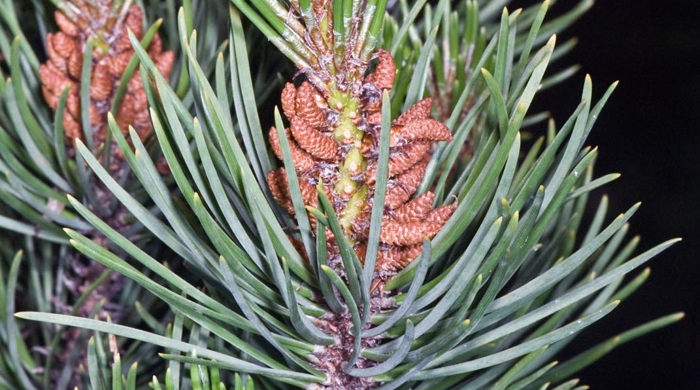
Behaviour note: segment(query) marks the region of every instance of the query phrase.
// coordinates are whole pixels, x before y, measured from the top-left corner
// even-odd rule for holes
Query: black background
[[[615,334],[651,319],[682,310],[687,314],[681,322],[621,346],[595,364],[580,373],[581,383],[589,384],[594,389],[700,389],[700,268],[697,257],[699,236],[700,164],[698,157],[700,141],[700,14],[698,1],[600,1],[558,41],[575,36],[579,38],[579,46],[562,63],[579,63],[583,69],[568,82],[542,93],[535,108],[551,110],[561,125],[578,103],[584,75],[592,75],[595,97],[599,98],[610,83],[620,79],[620,84],[605,108],[587,143],[599,146],[600,153],[596,165],[597,175],[615,172],[623,173],[621,177],[591,198],[593,204],[603,192],[610,196],[611,217],[641,200],[642,206],[631,222],[631,232],[641,236],[640,251],[670,238],[682,237],[683,241],[650,262],[651,276],[644,286],[624,302],[609,316],[582,333],[570,349],[580,351]],[[574,1],[558,1],[552,13],[568,8]]]

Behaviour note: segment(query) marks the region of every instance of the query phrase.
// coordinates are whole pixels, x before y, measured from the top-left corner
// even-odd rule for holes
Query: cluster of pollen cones
[[[75,139],[84,139],[83,134],[90,130],[94,145],[99,146],[105,141],[107,134],[107,115],[110,109],[121,78],[134,53],[127,32],[129,28],[139,40],[144,36],[142,9],[136,5],[125,8],[114,5],[112,0],[86,1],[72,1],[75,8],[75,15],[68,16],[59,10],[55,11],[55,21],[60,31],[47,34],[46,45],[48,59],[39,69],[44,98],[50,107],[55,110],[63,92],[67,87],[68,93],[63,121],[64,133],[70,149]],[[153,130],[149,116],[147,97],[139,73],[135,71],[128,84],[115,118],[120,130],[125,134],[130,124],[143,140]],[[89,92],[89,120],[91,129],[82,129],[80,95],[84,50],[89,39],[93,41],[92,64]],[[163,51],[161,38],[155,34],[148,48],[148,53],[161,73],[168,79],[174,60],[172,51]]]
[[[375,69],[363,77],[357,88],[348,88],[352,100],[360,104],[341,105],[327,92],[306,81],[297,86],[288,82],[281,93],[281,106],[290,126],[284,132],[289,144],[302,195],[305,205],[313,207],[317,205],[317,187],[320,183],[331,202],[345,231],[361,261],[365,258],[378,160],[379,138],[382,120],[381,111],[382,91],[392,89],[397,66],[389,52],[381,49],[374,56],[377,61]],[[456,208],[454,204],[433,208],[434,193],[428,192],[413,196],[426,171],[433,141],[451,141],[451,133],[445,125],[430,117],[432,99],[428,98],[418,102],[391,123],[388,181],[380,237],[380,246],[375,268],[379,276],[390,275],[403,268],[420,254],[424,237],[431,238],[437,234]],[[268,185],[275,200],[290,213],[294,212],[284,167],[268,172]],[[268,134],[272,149],[278,158],[283,158],[277,129],[272,128]],[[327,229],[329,256],[339,256],[339,251],[332,235]],[[362,132],[360,137],[352,136],[352,130]],[[310,214],[312,224],[317,223]]]

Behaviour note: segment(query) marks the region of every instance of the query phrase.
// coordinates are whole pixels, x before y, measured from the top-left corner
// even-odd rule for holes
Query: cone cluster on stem
[[[341,225],[361,260],[365,255],[377,173],[379,141],[382,120],[381,109],[382,92],[392,89],[397,65],[388,51],[381,49],[375,53],[376,67],[344,91],[332,85],[319,88],[306,79],[298,85],[286,83],[281,95],[282,110],[290,125],[283,132],[288,141],[305,206],[317,207],[316,187],[320,185],[332,203]],[[430,118],[431,99],[427,98],[418,102],[391,123],[388,181],[380,239],[380,247],[375,268],[381,275],[392,274],[408,265],[421,251],[421,242],[424,237],[432,238],[441,228],[455,209],[455,204],[433,208],[434,194],[428,191],[411,199],[423,177],[431,154],[431,144],[436,141],[448,141],[452,139],[449,129],[439,121]],[[284,167],[268,173],[268,184],[274,197],[289,213],[294,213]],[[269,133],[270,146],[278,158],[283,159],[277,128],[272,127]],[[329,231],[329,254],[339,256],[339,250]]]
[[[48,59],[39,69],[43,95],[49,106],[55,110],[64,89],[68,89],[66,108],[63,118],[64,133],[70,149],[75,139],[84,139],[85,130],[81,124],[81,104],[80,93],[85,49],[88,42],[92,42],[93,46],[89,93],[89,122],[93,143],[96,147],[104,143],[107,136],[107,115],[111,108],[121,78],[134,54],[128,34],[129,29],[140,40],[144,35],[142,8],[136,5],[125,7],[121,1],[108,0],[90,1],[72,1],[69,14],[57,9],[54,15],[59,31],[47,34],[46,45]],[[139,72],[135,72],[129,81],[115,117],[121,131],[126,134],[128,126],[133,126],[141,139],[145,139],[152,130],[148,109],[147,98]],[[160,72],[168,79],[174,60],[173,51],[163,51],[161,38],[156,33],[148,46],[148,52]]]

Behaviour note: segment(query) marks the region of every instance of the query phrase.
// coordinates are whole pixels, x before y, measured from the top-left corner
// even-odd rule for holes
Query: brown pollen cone
[[[110,109],[121,78],[134,52],[128,37],[129,28],[139,40],[143,38],[143,15],[140,6],[132,5],[122,13],[122,6],[114,5],[112,0],[102,0],[94,1],[78,0],[71,3],[78,9],[73,18],[57,10],[54,15],[59,31],[47,34],[46,47],[48,59],[39,69],[43,95],[48,105],[55,111],[64,88],[68,89],[67,103],[63,121],[63,125],[69,151],[73,149],[74,139],[83,139],[84,131],[90,131],[96,149],[105,141],[107,134],[107,115]],[[128,82],[127,88],[115,117],[117,123],[123,134],[127,133],[128,126],[133,126],[141,139],[146,138],[152,131],[146,94],[138,70]],[[92,65],[89,94],[90,129],[82,129],[80,100],[81,78],[84,51],[88,40],[93,40]],[[174,59],[173,51],[163,51],[161,38],[156,34],[152,39],[148,48],[149,55],[165,78],[169,78]],[[120,154],[114,149],[111,153],[121,159]]]
[[[321,180],[324,184],[324,190],[341,221],[349,221],[343,229],[363,262],[366,252],[379,151],[378,139],[381,128],[381,91],[392,89],[397,68],[390,53],[380,49],[375,55],[377,62],[373,71],[363,77],[351,91],[358,91],[350,98],[357,103],[357,110],[350,113],[343,111],[346,107],[331,98],[327,100],[322,92],[305,80],[297,86],[291,83],[286,83],[281,96],[282,110],[290,125],[284,132],[290,146],[305,205],[315,207],[317,202],[315,194],[316,184]],[[420,194],[414,194],[425,173],[433,142],[452,140],[452,134],[445,125],[430,117],[431,99],[427,98],[418,102],[392,122],[390,133],[389,175],[380,235],[380,246],[375,268],[381,280],[402,269],[420,254],[422,239],[436,236],[456,208],[456,203],[433,208],[435,196],[431,191]],[[285,171],[281,168],[268,173],[268,185],[275,200],[288,212],[293,213]],[[280,160],[282,155],[277,131],[273,127],[268,134],[272,149]],[[346,136],[348,123],[362,131],[361,139]],[[340,254],[334,239],[328,239],[329,257]],[[366,196],[352,203],[362,192],[366,190]]]

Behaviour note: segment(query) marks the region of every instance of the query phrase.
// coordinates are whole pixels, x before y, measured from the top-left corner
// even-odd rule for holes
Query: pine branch
[[[584,144],[615,84],[595,100],[591,78],[585,76],[580,103],[562,124],[529,108],[539,92],[574,74],[571,67],[553,75],[548,69],[571,49],[571,42],[557,45],[555,35],[579,17],[592,3],[582,0],[556,19],[547,19],[550,2],[511,12],[503,8],[509,1],[420,2],[401,2],[386,13],[387,1],[233,0],[229,15],[230,39],[225,46],[211,35],[218,27],[191,1],[162,21],[168,42],[177,48],[174,83],[170,83],[137,33],[128,34],[153,129],[153,145],[134,126],[123,131],[117,110],[106,117],[113,145],[97,150],[87,137],[75,143],[75,160],[64,149],[63,116],[50,117],[40,105],[38,67],[25,40],[9,40],[6,31],[21,32],[9,11],[0,40],[12,80],[0,83],[5,102],[0,114],[1,192],[9,194],[0,222],[24,235],[35,225],[64,252],[74,250],[134,282],[167,306],[167,327],[148,306],[136,306],[147,325],[120,324],[28,309],[16,318],[88,329],[97,335],[88,345],[86,378],[96,386],[132,389],[142,373],[131,367],[122,379],[127,354],[106,353],[101,334],[138,340],[141,347],[165,349],[159,357],[142,355],[154,370],[165,360],[170,370],[155,375],[171,385],[207,389],[228,381],[236,386],[327,388],[523,388],[550,383],[560,389],[575,388],[579,382],[568,377],[621,343],[678,320],[675,314],[628,331],[558,366],[555,359],[576,334],[608,314],[644,282],[645,273],[629,281],[626,276],[677,241],[670,240],[637,254],[638,238],[627,239],[628,223],[639,205],[610,220],[607,199],[603,198],[592,217],[584,216],[592,191],[618,177],[593,174],[598,150]],[[263,108],[260,91],[270,91],[271,69],[251,66],[250,37],[260,33],[299,69],[282,90],[279,110]],[[101,186],[130,220],[133,229],[122,229],[85,194],[86,183]],[[21,256],[2,261],[0,283],[16,294]],[[119,180],[100,157],[104,150],[117,150],[133,180]],[[27,347],[17,342],[0,359],[15,368]],[[44,218],[47,195],[59,200],[61,211]],[[56,107],[67,111],[69,92],[56,92]],[[1,329],[17,330],[15,318],[5,315]],[[31,151],[43,151],[47,161],[30,161]],[[161,154],[170,171],[165,177],[158,169]],[[32,262],[46,258],[31,250]],[[523,133],[542,134],[530,142]],[[21,372],[15,379],[35,381]],[[255,379],[239,380],[239,373]]]

